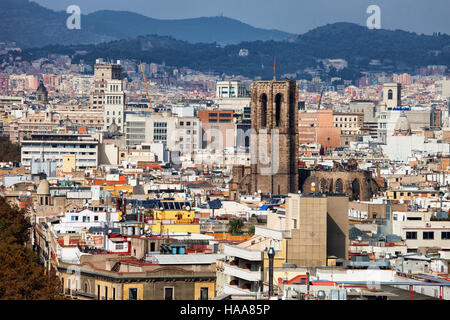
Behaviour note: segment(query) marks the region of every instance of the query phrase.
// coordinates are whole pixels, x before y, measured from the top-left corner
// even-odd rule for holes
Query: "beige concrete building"
[[[328,256],[335,256],[339,258],[347,258],[348,238],[348,197],[340,195],[308,194],[299,195],[290,193],[286,203],[286,213],[269,213],[268,218],[267,227],[273,229],[290,231],[290,236],[287,240],[287,250],[286,257],[287,263],[294,263],[298,266],[326,265]]]

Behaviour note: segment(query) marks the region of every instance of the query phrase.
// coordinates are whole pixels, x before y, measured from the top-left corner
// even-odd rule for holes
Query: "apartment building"
[[[394,212],[392,224],[394,233],[402,237],[405,241],[409,252],[419,252],[423,248],[438,248],[444,250],[450,250],[450,221],[448,219],[441,219],[434,217],[432,213],[427,211]]]
[[[240,295],[259,296],[265,290],[264,286],[269,278],[269,261],[267,253],[270,247],[274,249],[274,269],[282,268],[284,264],[294,264],[299,267],[316,266],[326,266],[328,257],[332,256],[347,259],[348,242],[348,197],[340,195],[310,194],[289,194],[286,203],[286,210],[280,209],[275,212],[269,212],[267,219],[267,228],[256,226],[254,236],[238,245],[225,245],[223,251],[225,258],[217,264],[217,280],[224,293]]]
[[[124,132],[124,123],[125,101],[125,94],[123,91],[122,80],[109,80],[106,82],[104,108],[103,107],[104,116],[104,130],[106,131],[110,129],[114,123],[118,132]]]
[[[98,139],[90,135],[82,134],[32,134],[30,139],[22,141],[21,146],[21,162],[26,168],[30,168],[31,166],[32,159],[40,159],[44,161],[49,160],[56,160],[61,167],[63,160],[63,156],[67,154],[74,154],[76,157],[76,170],[95,169],[98,165]]]
[[[125,118],[126,122],[126,145],[129,147],[144,143],[151,143],[153,142],[162,143],[169,149],[174,145],[176,140],[171,134],[175,132],[176,126],[176,118],[172,117],[170,113],[151,114],[142,112],[140,113],[127,113]]]
[[[236,140],[236,126],[233,119],[233,111],[225,110],[198,110],[198,118],[200,119],[202,128],[202,148],[207,149],[222,150],[229,147],[234,147]]]
[[[54,106],[54,107],[43,112],[31,112],[25,111],[22,116],[17,122],[17,140],[19,143],[25,138],[29,137],[35,133],[40,134],[53,131],[64,126],[73,127],[81,126],[98,130],[102,129],[104,120],[103,117],[103,113],[81,108],[79,107],[63,108],[63,106]]]
[[[105,62],[101,59],[97,59],[96,63],[94,67],[94,89],[91,93],[90,98],[90,103],[93,108],[97,109],[102,110],[106,102],[106,91],[108,91],[108,81],[117,80],[121,80],[122,74],[122,69],[119,61],[115,64]]]
[[[311,146],[318,142],[324,150],[335,148],[340,146],[340,137],[342,129],[334,125],[333,111],[331,110],[319,110],[312,112],[298,112],[298,127],[299,145]],[[302,147],[298,151],[303,154],[307,153],[306,147]]]

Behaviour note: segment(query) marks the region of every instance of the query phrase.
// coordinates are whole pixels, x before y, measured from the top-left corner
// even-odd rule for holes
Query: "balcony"
[[[224,292],[225,294],[238,295],[246,295],[250,296],[258,294],[256,292],[252,292],[248,289],[244,289],[240,288],[236,285],[225,284],[224,287]]]
[[[78,290],[76,290],[73,292],[73,296],[78,298],[90,300],[97,300],[97,296],[94,294],[93,294]]]
[[[263,253],[262,251],[252,250],[247,249],[238,247],[237,246],[225,245],[224,248],[224,254],[228,256],[236,257],[247,260],[252,261],[263,261]]]
[[[260,271],[252,271],[249,269],[240,268],[237,266],[229,264],[223,263],[224,269],[224,273],[235,277],[249,281],[262,281],[262,272]]]

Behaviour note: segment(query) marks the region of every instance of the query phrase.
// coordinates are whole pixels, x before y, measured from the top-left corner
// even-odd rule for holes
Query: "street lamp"
[[[273,247],[270,247],[268,250],[269,266],[269,297],[273,296],[273,266],[275,251]]]

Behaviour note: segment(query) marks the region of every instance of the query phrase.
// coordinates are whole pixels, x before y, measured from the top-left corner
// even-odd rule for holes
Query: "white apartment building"
[[[217,279],[220,288],[218,294],[223,293],[228,294],[239,295],[256,296],[262,293],[264,288],[263,284],[264,278],[264,264],[265,252],[269,247],[273,247],[278,252],[282,249],[283,231],[269,229],[256,227],[254,236],[246,241],[236,245],[225,245],[223,251],[226,257],[222,260],[217,262]]]
[[[21,162],[25,168],[31,168],[32,159],[39,159],[42,161],[54,160],[58,163],[58,167],[62,165],[63,157],[66,154],[75,154],[76,158],[76,170],[95,169],[98,165],[98,147],[99,143],[98,139],[90,135],[76,134],[32,134],[30,140],[23,140],[21,144]]]
[[[436,81],[435,86],[435,91],[436,95],[439,95],[442,99],[446,99],[450,98],[450,79],[445,78],[445,79],[438,81]]]
[[[246,88],[244,84],[241,82],[236,80],[234,81],[218,81],[216,84],[216,98],[233,98],[246,97]]]
[[[431,212],[393,212],[393,219],[392,221],[393,233],[399,235],[404,239],[409,250],[415,250],[427,247],[440,248],[444,250],[450,249],[450,221],[441,220],[431,221]]]
[[[196,117],[177,117],[175,123],[175,127],[176,131],[173,133],[175,134],[173,138],[174,142],[173,149],[180,152],[180,156],[183,156],[190,160],[192,160],[196,151],[201,148],[202,144],[202,132],[201,121]]]
[[[126,125],[126,145],[130,147],[138,144],[155,142],[164,144],[169,149],[173,144],[170,134],[175,132],[175,119],[170,113],[152,114],[143,112],[141,113],[127,113],[125,117]]]
[[[216,84],[216,97],[214,101],[218,106],[222,110],[232,110],[238,113],[243,113],[245,108],[250,106],[250,98],[247,92],[246,86],[240,81],[234,80],[236,81],[218,81]]]
[[[195,151],[201,148],[202,135],[201,122],[197,117],[175,117],[168,113],[157,114],[139,113],[126,113],[126,142],[127,146],[135,146],[140,144],[157,143],[162,143],[164,147],[171,151],[179,151],[182,156],[186,156],[191,160]]]
[[[114,211],[112,212],[100,210],[95,210],[99,208],[89,208],[79,211],[72,211],[66,212],[64,216],[60,218],[60,222],[53,225],[53,229],[55,233],[67,234],[68,233],[79,233],[83,230],[88,230],[92,227],[97,227],[112,226],[114,222],[118,222],[118,213]]]
[[[105,96],[104,113],[104,129],[105,131],[109,130],[111,125],[114,123],[117,125],[117,131],[124,133],[124,122],[125,100],[125,94],[123,91],[122,80],[108,80],[106,84]]]

